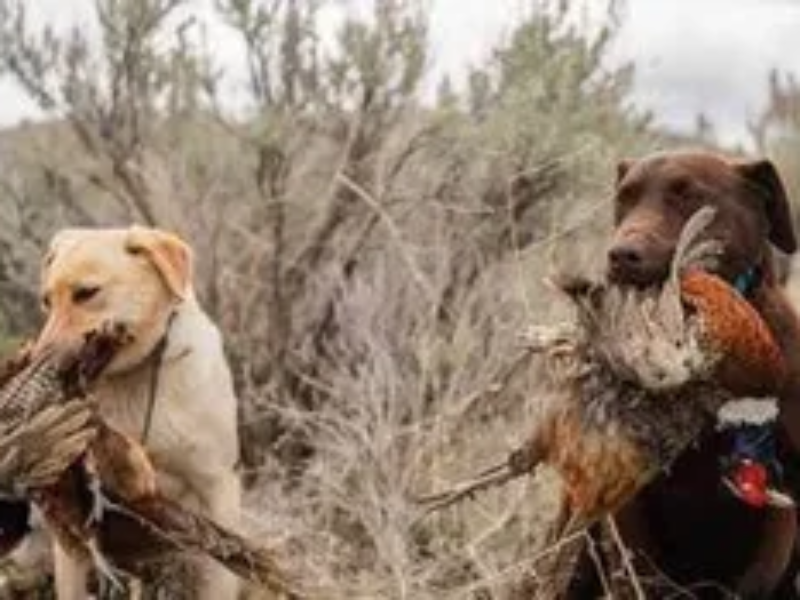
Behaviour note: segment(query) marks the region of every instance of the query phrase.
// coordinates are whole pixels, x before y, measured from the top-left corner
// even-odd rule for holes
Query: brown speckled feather
[[[736,369],[753,382],[747,392],[774,393],[786,369],[773,336],[756,311],[726,282],[702,269],[713,265],[718,246],[700,235],[714,214],[703,210],[688,223],[678,246],[670,278],[660,290],[634,291],[576,278],[559,278],[556,283],[576,305],[577,326],[565,337],[549,339],[545,329],[539,337],[545,356],[548,394],[543,413],[529,444],[538,459],[554,467],[564,482],[567,509],[580,524],[615,512],[659,472],[669,469],[672,463],[713,421],[717,410],[742,390],[730,390],[720,382],[720,369]]]

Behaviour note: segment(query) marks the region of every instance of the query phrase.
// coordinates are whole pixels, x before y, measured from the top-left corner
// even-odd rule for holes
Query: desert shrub
[[[245,49],[247,98],[232,100],[192,4],[178,0],[97,0],[93,13],[100,36],[35,29],[26,19],[24,2],[0,1],[0,63],[50,116],[47,122],[25,124],[3,135],[0,211],[7,223],[0,231],[0,309],[10,331],[29,334],[37,320],[35,283],[38,258],[51,232],[66,225],[122,225],[135,221],[176,229],[197,247],[199,296],[225,332],[242,402],[243,455],[251,491],[248,506],[249,526],[280,547],[303,578],[324,584],[332,597],[501,598],[529,567],[549,513],[548,492],[525,482],[448,513],[421,520],[411,497],[499,459],[521,439],[535,413],[535,382],[528,373],[498,389],[497,379],[518,351],[519,334],[528,323],[558,317],[543,278],[555,263],[588,269],[598,255],[615,159],[653,144],[647,120],[627,105],[631,68],[610,68],[606,59],[617,22],[592,33],[575,24],[570,2],[539,3],[486,64],[473,65],[466,89],[444,86],[438,105],[421,101],[428,56],[426,6],[394,0],[375,0],[371,15],[344,15],[332,38],[320,35],[321,13],[337,9],[318,0],[221,0],[215,4],[213,27],[228,27]]]
[[[764,109],[750,124],[752,144],[758,154],[772,159],[776,164],[793,208],[794,226],[800,229],[800,145],[800,87],[794,76],[774,71],[769,76],[767,103]],[[783,257],[782,265],[788,274],[793,271],[793,264],[788,257]],[[790,289],[797,295],[797,281],[796,276],[791,279]]]

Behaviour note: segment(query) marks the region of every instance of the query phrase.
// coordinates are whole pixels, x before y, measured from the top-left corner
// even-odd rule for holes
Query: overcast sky
[[[726,140],[743,140],[747,122],[763,105],[769,69],[774,67],[800,74],[800,0],[628,0],[623,29],[615,49],[614,59],[636,63],[635,102],[653,111],[660,123],[691,130],[700,111],[710,117]],[[436,73],[451,72],[458,76],[466,64],[485,58],[493,44],[506,35],[530,3],[521,0],[433,0],[431,31],[434,47],[433,66]],[[27,0],[27,4],[40,16],[60,24],[73,24],[91,3],[86,0]],[[9,124],[33,113],[30,103],[7,81],[0,84],[0,123]],[[236,50],[230,37],[214,36],[221,61],[235,61]],[[190,0],[201,4],[207,0]]]
[[[629,5],[628,18],[618,47],[619,55],[636,60],[636,98],[639,103],[653,109],[663,122],[682,127],[692,127],[698,112],[703,111],[719,126],[720,132],[728,137],[743,137],[747,121],[762,107],[766,97],[768,72],[773,67],[800,75],[800,0],[632,0]]]

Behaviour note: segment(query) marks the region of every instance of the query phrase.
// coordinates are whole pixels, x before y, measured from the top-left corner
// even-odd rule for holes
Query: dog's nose
[[[613,271],[625,273],[638,270],[642,264],[643,260],[642,250],[637,246],[629,243],[614,245],[608,252],[609,265]]]

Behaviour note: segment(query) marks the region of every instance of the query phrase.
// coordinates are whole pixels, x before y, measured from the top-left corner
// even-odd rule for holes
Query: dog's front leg
[[[764,522],[758,545],[748,567],[737,582],[736,591],[744,598],[751,599],[770,598],[780,584],[789,566],[794,551],[798,530],[797,517],[795,509],[777,508],[765,508]]]
[[[240,526],[241,504],[241,483],[237,474],[230,472],[216,478],[211,489],[206,491],[205,496],[206,508],[211,518],[221,525],[238,532]],[[202,582],[199,600],[235,600],[238,596],[241,585],[237,576],[211,559],[202,559],[201,564],[201,576]]]
[[[86,600],[88,596],[87,585],[91,565],[88,560],[79,558],[69,554],[59,543],[55,541],[54,548],[54,561],[56,596],[58,600]]]

